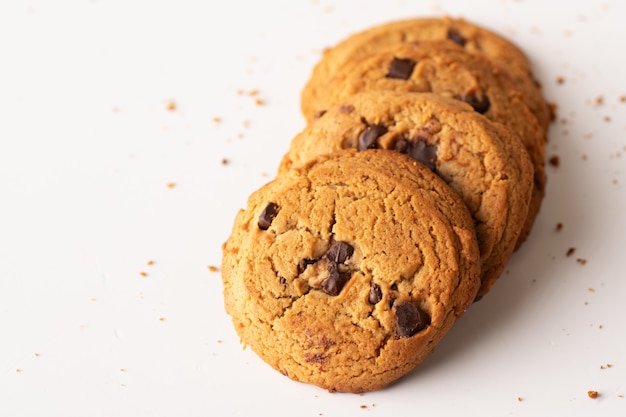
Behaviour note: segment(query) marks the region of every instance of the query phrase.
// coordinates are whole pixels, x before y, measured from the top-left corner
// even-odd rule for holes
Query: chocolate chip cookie
[[[451,40],[470,52],[484,55],[511,75],[528,102],[529,106],[545,133],[552,119],[552,113],[542,94],[540,86],[532,75],[532,67],[527,57],[516,45],[490,30],[462,19],[445,18],[418,18],[391,22],[373,27],[352,35],[326,51],[313,70],[309,80],[301,94],[301,107],[304,115],[310,115],[316,111],[316,107],[319,103],[319,96],[323,94],[329,80],[348,62],[376,51],[380,51],[398,43],[422,40]]]
[[[546,175],[545,168],[545,135],[536,118],[528,108],[523,95],[507,72],[503,71],[484,55],[471,53],[453,42],[445,41],[426,41],[404,42],[348,62],[329,81],[322,94],[318,95],[319,103],[308,117],[310,121],[328,106],[361,91],[374,91],[385,90],[415,92],[431,92],[467,102],[479,113],[483,114],[490,120],[501,123],[518,133],[533,163],[534,169],[534,186],[526,222],[520,234],[518,247],[529,234],[545,194]]]
[[[384,387],[411,371],[425,358],[474,299],[480,283],[478,248],[472,219],[464,203],[452,189],[428,168],[402,153],[377,149],[360,152],[353,149],[320,156],[279,176],[250,195],[247,206],[237,214],[231,234],[223,247],[222,273],[226,308],[242,341],[273,367],[294,380],[315,384],[331,391],[364,392]]]
[[[526,220],[533,183],[533,168],[529,157],[518,136],[505,126],[490,121],[465,102],[431,93],[404,93],[392,91],[361,92],[348,97],[331,107],[293,139],[289,150],[282,160],[279,172],[284,172],[324,153],[329,153],[348,148],[363,150],[374,148],[392,150],[409,155],[435,172],[461,195],[474,219],[479,244],[482,269],[479,297],[487,293],[500,275],[515,245]]]

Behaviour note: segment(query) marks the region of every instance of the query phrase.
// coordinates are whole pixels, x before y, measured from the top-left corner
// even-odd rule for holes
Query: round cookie
[[[327,82],[349,61],[403,42],[422,40],[451,40],[470,52],[484,55],[510,73],[520,89],[545,133],[552,119],[552,113],[542,94],[540,86],[533,77],[531,65],[527,57],[516,45],[493,32],[463,19],[443,18],[418,18],[396,21],[376,26],[350,36],[333,47],[326,50],[321,59],[314,68],[310,77],[301,94],[301,107],[304,115],[308,115],[316,110],[310,108],[318,102],[318,96],[323,94]]]
[[[344,150],[331,155],[323,155],[298,168],[279,176],[250,195],[246,208],[237,214],[231,234],[223,247],[222,272],[225,306],[242,341],[275,369],[295,380],[315,384],[330,391],[363,392],[382,388],[414,369],[431,351],[457,319],[472,303],[479,285],[478,249],[471,216],[457,194],[432,172],[406,155],[382,150],[362,152]]]
[[[358,92],[386,90],[414,92],[431,92],[465,101],[477,111],[493,121],[502,123],[518,133],[534,165],[534,186],[527,218],[517,245],[519,247],[529,234],[545,194],[546,175],[545,168],[544,132],[524,102],[524,98],[509,75],[483,55],[471,53],[452,42],[445,41],[420,41],[400,43],[385,49],[348,62],[329,81],[323,93],[318,96],[319,103],[315,108],[315,114],[332,104]],[[309,121],[315,118],[313,114],[307,115]]]
[[[526,221],[533,184],[533,168],[527,153],[520,140],[511,130],[500,124],[491,122],[464,102],[431,93],[403,93],[390,91],[356,93],[332,107],[293,138],[290,148],[280,163],[279,174],[303,164],[319,155],[349,148],[365,149],[376,148],[395,150],[409,155],[428,166],[461,195],[474,219],[482,263],[480,297],[487,293],[500,275],[515,246],[520,233]]]

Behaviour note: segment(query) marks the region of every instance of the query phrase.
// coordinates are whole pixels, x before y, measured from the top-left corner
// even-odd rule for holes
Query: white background
[[[395,415],[492,416],[626,416],[626,215],[626,104],[625,1],[391,1],[269,0],[263,1],[5,0],[0,3],[0,416],[390,416]],[[292,137],[305,125],[299,110],[299,94],[322,50],[358,30],[394,19],[447,14],[466,18],[497,31],[520,45],[528,54],[549,100],[558,106],[558,120],[552,125],[547,155],[560,157],[559,167],[549,166],[547,197],[528,242],[512,258],[503,277],[488,296],[473,306],[419,369],[386,390],[363,395],[333,394],[283,377],[242,347],[223,309],[220,274],[208,268],[220,264],[222,243],[228,236],[235,214],[251,192],[271,178]],[[601,393],[595,401],[587,396],[589,389]]]

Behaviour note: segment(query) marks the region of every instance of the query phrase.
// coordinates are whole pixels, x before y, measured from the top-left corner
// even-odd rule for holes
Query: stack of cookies
[[[294,380],[315,384],[330,391],[361,392],[381,389],[414,369],[423,361],[467,308],[487,293],[500,276],[510,256],[527,239],[545,193],[544,149],[551,113],[523,51],[499,35],[464,20],[447,18],[416,18],[387,24],[356,33],[325,52],[302,93],[301,109],[309,124],[293,138],[274,179],[250,195],[247,207],[237,214],[232,231],[223,248],[222,270],[225,305],[244,344],[249,346],[268,364]]]

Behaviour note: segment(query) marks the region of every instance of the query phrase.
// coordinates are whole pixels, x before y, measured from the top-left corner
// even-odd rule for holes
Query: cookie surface
[[[427,356],[456,320],[474,300],[479,284],[478,249],[471,216],[457,194],[432,172],[406,155],[382,150],[355,151],[345,150],[331,155],[321,156],[276,178],[252,194],[245,209],[238,213],[230,236],[223,247],[222,271],[225,305],[243,342],[275,369],[295,380],[315,384],[330,391],[363,392],[383,388],[412,370]]]
[[[290,149],[282,160],[279,172],[298,166],[319,155],[349,148],[363,149],[376,148],[395,150],[410,155],[428,166],[461,195],[474,219],[479,244],[482,267],[479,297],[487,293],[500,275],[515,245],[526,220],[533,183],[533,168],[527,153],[520,140],[511,130],[498,123],[491,122],[464,102],[431,93],[401,93],[389,91],[359,93],[348,97],[327,110],[320,118],[311,123],[292,140]]]
[[[489,119],[503,124],[519,134],[534,166],[534,186],[526,222],[520,236],[520,244],[528,236],[545,194],[546,177],[545,166],[545,135],[536,118],[529,109],[524,95],[517,87],[507,72],[503,71],[483,55],[471,53],[451,41],[418,41],[402,43],[348,62],[329,81],[323,93],[318,96],[319,103],[309,103],[315,111],[306,116],[310,121],[326,107],[358,92],[383,90],[414,92],[431,92],[464,101]]]
[[[419,18],[396,21],[373,27],[352,35],[325,51],[321,59],[314,68],[310,77],[301,94],[301,107],[304,115],[308,115],[315,111],[309,106],[318,102],[319,96],[324,94],[326,83],[349,61],[403,42],[426,40],[450,40],[458,44],[468,51],[486,56],[495,63],[508,71],[529,101],[530,108],[542,128],[546,131],[552,119],[551,111],[542,94],[540,87],[533,77],[531,64],[526,56],[516,45],[490,30],[462,19],[446,18]]]

